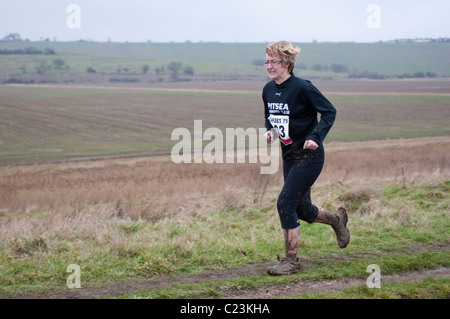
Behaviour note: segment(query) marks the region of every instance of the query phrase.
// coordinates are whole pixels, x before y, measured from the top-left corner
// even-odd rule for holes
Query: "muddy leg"
[[[317,222],[331,225],[336,224],[340,221],[339,220],[336,215],[332,214],[331,212],[327,211],[321,207],[317,206],[318,210],[318,214],[316,219],[315,222]]]
[[[297,272],[301,270],[301,265],[299,260],[297,256],[299,236],[300,232],[300,226],[293,229],[283,229],[284,236],[285,242],[286,256],[280,259],[279,265],[269,266],[266,271],[269,275],[285,275],[292,274]]]
[[[286,256],[287,257],[291,259],[296,260],[297,256],[299,241],[300,229],[300,225],[299,227],[292,229],[283,229],[284,235],[285,244]]]
[[[320,207],[318,207],[319,212],[315,222],[317,222],[331,225],[331,226],[335,233],[337,237],[337,241],[340,248],[345,248],[349,244],[350,238],[350,234],[347,228],[348,217],[347,213],[345,209],[341,207],[334,214]]]

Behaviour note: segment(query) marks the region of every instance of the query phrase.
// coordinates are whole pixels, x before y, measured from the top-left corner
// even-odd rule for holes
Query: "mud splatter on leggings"
[[[318,212],[318,208],[312,204],[310,192],[312,186],[320,174],[324,163],[324,150],[322,145],[320,144],[318,149],[314,150],[306,150],[302,148],[302,144],[292,146],[289,158],[283,160],[284,185],[278,198],[277,207],[280,219],[281,225],[283,229],[291,229],[299,226],[301,220],[311,223],[316,219]]]

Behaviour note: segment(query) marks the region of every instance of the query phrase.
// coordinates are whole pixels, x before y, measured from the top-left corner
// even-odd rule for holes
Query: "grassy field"
[[[352,239],[348,248],[340,250],[331,229],[325,225],[304,223],[301,230],[300,253],[304,268],[299,274],[283,277],[268,277],[264,269],[276,261],[276,254],[283,254],[283,240],[276,209],[276,200],[282,184],[281,169],[275,175],[260,175],[260,163],[206,164],[174,164],[168,156],[135,157],[144,154],[168,153],[173,143],[169,136],[175,127],[192,128],[194,119],[203,119],[203,127],[260,127],[263,123],[260,91],[207,91],[19,86],[0,86],[0,93],[0,242],[0,297],[13,298],[365,298],[450,298],[448,234],[450,180],[449,165],[449,96],[445,94],[421,94],[416,92],[375,94],[344,92],[327,95],[338,109],[338,120],[327,138],[325,167],[313,190],[313,202],[332,211],[343,205],[349,211]],[[381,289],[371,289],[366,286],[367,267],[372,264],[379,265],[382,277]],[[81,271],[81,289],[68,289],[68,265],[77,264]],[[101,156],[121,155],[133,158],[111,158],[94,161],[80,161]]]
[[[203,120],[203,128],[216,127],[224,132],[227,127],[256,128],[263,127],[263,107],[260,92],[211,92],[133,89],[8,86],[1,86],[0,93],[0,164],[21,163],[30,163],[48,160],[73,159],[130,154],[140,155],[169,154],[176,141],[171,141],[171,133],[175,128],[183,127],[193,131],[194,120]],[[450,95],[337,94],[326,95],[338,110],[338,120],[327,138],[328,142],[448,135],[450,131],[447,124],[450,119]]]
[[[448,267],[448,214],[449,200],[448,163],[440,167],[440,173],[432,163],[419,174],[410,170],[396,178],[388,172],[380,177],[380,163],[367,163],[367,171],[374,171],[372,176],[359,175],[335,184],[328,183],[333,180],[328,174],[343,165],[331,148],[329,152],[329,171],[313,190],[314,200],[331,210],[342,204],[350,213],[351,244],[346,250],[340,250],[329,227],[317,224],[303,225],[299,253],[306,267],[300,274],[279,278],[267,277],[264,268],[282,252],[283,245],[275,203],[280,185],[278,176],[266,185],[248,164],[183,166],[161,159],[146,159],[138,161],[114,161],[85,164],[51,164],[2,170],[2,179],[8,186],[8,191],[2,194],[3,211],[0,218],[1,250],[0,257],[1,263],[0,276],[2,296],[78,297],[86,298],[105,297],[133,298],[250,297],[261,293],[317,280],[365,279],[367,265],[379,264],[383,276]],[[419,280],[406,290],[401,284],[384,286],[378,291],[363,288],[366,283],[359,283],[359,289],[342,290],[340,295],[302,293],[301,298],[330,297],[351,298],[449,298],[449,277]],[[66,287],[67,266],[74,263],[81,267],[82,289],[71,290]],[[287,290],[282,293],[265,295],[271,298],[294,296]],[[356,148],[349,145],[344,150],[348,152]],[[416,163],[425,161],[423,157],[414,159]],[[363,146],[371,148],[371,142],[365,142]],[[356,161],[350,160],[348,166],[354,165]]]
[[[184,64],[194,67],[196,74],[202,74],[252,76],[259,76],[264,68],[253,66],[254,61],[264,59],[264,52],[266,43],[109,43],[87,42],[17,42],[13,43],[0,43],[0,50],[24,49],[31,47],[41,50],[51,47],[57,54],[53,56],[0,55],[0,75],[8,74],[21,74],[20,68],[25,66],[27,73],[35,73],[35,67],[39,65],[39,61],[47,61],[51,64],[53,59],[62,58],[70,68],[66,70],[52,70],[51,73],[85,73],[88,67],[93,67],[99,72],[116,72],[118,67],[127,67],[130,73],[140,73],[143,65],[148,64],[154,74],[154,67],[166,65],[168,61],[180,61]],[[316,71],[308,73],[316,65],[325,65],[329,66],[334,63],[346,66],[350,72],[355,70],[373,72],[386,75],[398,75],[420,71],[429,71],[441,76],[450,76],[450,64],[446,58],[450,53],[450,45],[446,43],[295,43],[303,50],[298,61],[308,69],[307,76],[332,77],[340,77],[337,73]]]

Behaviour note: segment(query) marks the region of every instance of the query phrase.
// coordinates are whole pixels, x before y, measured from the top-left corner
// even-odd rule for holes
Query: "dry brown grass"
[[[0,234],[3,239],[35,237],[51,234],[75,234],[80,237],[95,236],[97,241],[113,241],[121,236],[111,231],[108,221],[112,219],[133,222],[140,219],[155,220],[168,216],[180,219],[194,215],[199,216],[216,211],[255,206],[274,205],[282,182],[281,169],[275,175],[259,175],[259,164],[173,164],[168,157],[151,157],[123,160],[107,160],[94,162],[40,165],[16,167],[4,167],[0,169]],[[316,185],[319,192],[313,192],[314,200],[334,207],[327,195],[326,187],[334,184],[351,185],[350,191],[353,195],[366,189],[369,194],[381,183],[403,183],[449,179],[449,161],[450,137],[437,137],[406,140],[344,143],[326,145],[326,165]],[[369,216],[382,212],[381,205],[369,200],[362,209]]]
[[[244,203],[240,196],[261,188],[261,181],[265,177],[259,175],[259,166],[252,164],[184,164],[180,165],[172,163],[169,158],[151,158],[128,160],[113,160],[76,164],[52,164],[24,167],[2,168],[0,172],[1,177],[0,210],[6,213],[18,213],[69,208],[77,208],[108,203],[121,205],[122,211],[135,217],[158,218],[162,216],[187,213],[194,213],[198,210],[236,207]]]
[[[7,213],[14,213],[49,210],[71,207],[75,208],[108,203],[118,203],[131,209],[136,217],[158,217],[169,214],[192,213],[201,205],[208,209],[220,209],[242,205],[247,203],[246,197],[250,194],[251,203],[261,200],[262,192],[272,189],[279,189],[282,183],[281,170],[273,175],[259,175],[259,164],[173,164],[169,157],[150,157],[145,158],[122,160],[108,160],[82,163],[50,164],[16,167],[4,167],[0,169],[0,211]],[[329,184],[338,183],[386,181],[397,183],[431,180],[449,175],[449,163],[450,137],[434,137],[404,140],[392,140],[369,142],[331,143],[326,146],[326,164],[317,184]]]
[[[437,179],[449,178],[450,154],[450,137],[427,137],[425,138],[387,140],[368,142],[336,143],[330,143],[327,148],[326,163],[318,183],[342,183],[355,182],[362,183],[366,182],[373,183],[379,181],[386,181],[392,183],[403,183],[417,181],[431,181]]]

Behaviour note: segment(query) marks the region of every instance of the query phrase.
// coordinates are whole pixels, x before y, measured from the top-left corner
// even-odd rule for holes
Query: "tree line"
[[[157,76],[164,74],[168,70],[170,74],[171,79],[175,81],[179,80],[181,74],[187,76],[193,76],[195,72],[193,67],[181,64],[183,62],[177,62],[173,61],[166,65],[162,65],[158,67],[155,67],[154,71]],[[151,69],[147,64],[143,66],[142,65],[141,70],[142,74],[147,74]],[[118,67],[115,73],[122,73],[122,71],[126,73],[130,71],[129,68],[123,67]],[[87,73],[98,73],[93,67],[88,67],[86,70]]]
[[[343,73],[348,75],[349,78],[361,78],[376,79],[399,78],[433,78],[438,76],[438,74],[434,72],[430,71],[424,71],[420,70],[412,73],[406,73],[394,75],[388,75],[376,72],[364,70],[362,71],[355,69],[351,70],[348,66],[341,64],[335,63],[329,64],[331,65],[314,64],[310,69],[314,71],[323,72]],[[295,68],[302,70],[308,70],[308,68],[305,64],[301,63],[297,63]],[[258,66],[264,66],[264,60],[258,59],[253,61],[253,65]]]
[[[29,48],[21,49],[17,49],[7,50],[9,49],[0,50],[0,55],[16,55],[20,54],[39,55],[41,54],[46,55],[53,55],[57,53],[52,49],[48,48],[46,48],[43,50],[39,50],[35,48],[31,47],[27,47]]]

